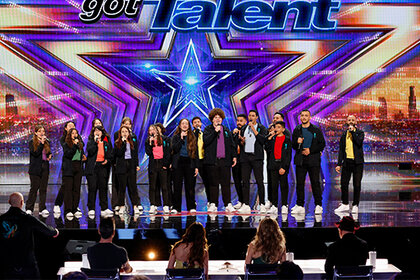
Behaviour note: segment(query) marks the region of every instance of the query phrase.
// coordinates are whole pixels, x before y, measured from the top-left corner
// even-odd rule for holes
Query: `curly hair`
[[[70,148],[74,147],[73,146],[72,132],[75,131],[78,133],[78,137],[79,141],[78,144],[78,148],[81,152],[83,149],[83,142],[80,137],[79,133],[76,128],[71,128],[68,132],[65,141]]]
[[[223,119],[225,119],[225,114],[223,110],[219,108],[216,108],[212,109],[209,113],[209,118],[212,123],[214,117],[217,115],[218,115]]]
[[[270,218],[264,218],[260,223],[255,236],[251,243],[256,247],[256,251],[262,251],[262,256],[266,256],[268,263],[276,263],[280,260],[282,256],[286,251],[286,242],[285,237],[278,224],[277,221]]]
[[[204,267],[205,252],[208,250],[208,247],[206,235],[206,231],[200,222],[193,222],[187,229],[185,233],[180,241],[176,242],[172,248],[172,254],[174,250],[178,245],[192,243],[188,257],[188,268],[194,268],[196,262],[200,267]]]
[[[188,119],[185,118],[180,120],[175,132],[174,135],[181,134],[182,131],[181,130],[180,126],[182,121],[185,120],[188,122],[187,139],[187,144],[188,156],[189,154],[190,158],[195,159],[197,156],[197,139],[194,134],[191,128],[191,125]]]

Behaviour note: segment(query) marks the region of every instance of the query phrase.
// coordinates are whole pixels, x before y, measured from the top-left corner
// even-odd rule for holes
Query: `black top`
[[[217,141],[219,136],[220,138],[220,133],[216,132],[214,125],[210,125],[205,128],[203,135],[204,149],[205,150],[203,163],[207,165],[215,165],[217,158]],[[233,158],[237,158],[237,151],[236,146],[231,131],[227,127],[223,126],[223,134],[225,146],[225,159],[224,164],[231,167]]]
[[[131,133],[130,137],[131,136],[134,146],[136,146],[137,152],[139,149],[139,144],[138,140],[137,135],[132,132]],[[113,141],[115,147],[115,143],[118,138],[118,132],[117,130],[114,134],[114,138]],[[112,155],[113,156],[112,160],[112,164],[116,164],[116,160],[114,152]],[[112,143],[110,139],[109,141],[111,143]]]
[[[171,140],[170,138],[163,135],[161,135],[163,143],[162,142],[163,148],[163,167],[165,167],[168,169],[171,163]],[[153,163],[154,157],[153,152],[153,148],[150,144],[148,140],[146,140],[145,145],[145,151],[146,153],[149,157],[149,161],[148,165],[149,171],[154,171],[155,166]]]
[[[33,140],[29,140],[30,156],[30,160],[28,173],[31,175],[41,176],[42,172],[42,155],[44,147],[44,144],[40,143],[38,147],[35,151],[33,144]],[[48,157],[51,153],[48,153],[47,156]]]
[[[73,174],[72,159],[76,152],[79,147],[79,144],[73,144],[71,148],[66,142],[64,142],[63,146],[63,150],[62,169],[62,176],[73,176]],[[84,154],[83,148],[81,151],[81,158],[80,162],[81,162]]]
[[[178,167],[178,163],[180,156],[180,152],[183,144],[187,141],[187,137],[186,136],[183,140],[180,135],[181,134],[176,134],[172,137],[171,141],[172,145],[172,168],[174,168],[174,169]],[[195,160],[191,158],[191,168],[198,168],[198,149],[197,151]],[[198,131],[197,134],[198,136]]]
[[[282,168],[286,170],[286,172],[288,172],[290,165],[292,154],[292,147],[290,138],[285,135],[285,139],[282,146],[282,151],[281,155],[280,164],[276,164],[276,162],[274,152],[276,138],[276,134],[270,141],[267,136],[266,141],[265,148],[267,152],[267,167],[269,170],[273,170]]]
[[[115,173],[118,174],[124,174],[128,171],[126,167],[125,160],[125,154],[127,146],[127,141],[122,142],[120,149],[114,142],[113,156],[115,160]],[[131,155],[131,159],[134,164],[131,165],[131,168],[135,170],[137,166],[139,166],[138,150],[138,146],[134,140],[133,138],[133,147],[132,149],[130,144]]]
[[[34,253],[34,239],[33,235],[35,232],[45,236],[54,237],[57,233],[55,229],[38,220],[37,218],[27,214],[19,208],[15,207],[11,207],[7,212],[0,216],[0,271],[4,271],[4,268],[23,268],[36,267],[37,265]]]
[[[303,143],[298,145],[297,141],[299,137],[303,137],[302,130],[302,125],[300,124],[293,130],[292,139],[292,146],[296,151],[294,159],[294,164],[300,166],[303,164],[307,164],[309,166],[320,166],[321,160],[321,153],[325,147],[326,143],[322,132],[320,128],[312,124],[308,127],[308,131],[312,133],[313,137],[312,142],[310,148],[310,154],[307,156],[302,155],[303,147]]]
[[[360,164],[364,163],[363,145],[364,137],[364,132],[356,127],[356,131],[350,131],[353,140],[353,144],[354,160],[356,164]],[[345,149],[346,149],[346,139],[347,131],[348,130],[344,131],[340,139],[339,146],[339,150],[338,161],[337,165],[340,166],[345,165],[345,160],[347,157]]]
[[[256,136],[256,140],[254,146],[254,159],[259,160],[264,160],[264,146],[267,134],[267,130],[262,124],[258,123],[257,129],[256,129],[258,133]],[[247,153],[245,153],[245,143],[243,146],[239,140],[237,144],[241,145],[240,154],[240,158],[241,162],[242,162],[246,161],[247,157]],[[248,128],[249,124],[245,125],[241,129],[240,133],[242,137],[245,135],[245,132]]]
[[[98,243],[93,246],[88,248],[87,252],[87,256],[90,264],[90,268],[95,270],[96,269],[120,269],[128,260],[127,252],[125,248],[116,245],[112,243]]]
[[[329,279],[332,279],[333,276],[334,266],[352,266],[365,265],[368,258],[368,251],[369,253],[368,245],[366,242],[355,235],[351,233],[347,233],[340,239],[333,243],[328,247],[328,251],[326,260],[325,265],[325,271]]]
[[[98,152],[98,143],[93,139],[89,139],[87,145],[86,149],[87,155],[87,160],[85,168],[85,175],[92,175],[94,172],[95,165]],[[112,144],[107,141],[103,141],[104,145],[104,156],[106,161],[107,159],[107,164],[105,165],[108,165],[112,159]]]

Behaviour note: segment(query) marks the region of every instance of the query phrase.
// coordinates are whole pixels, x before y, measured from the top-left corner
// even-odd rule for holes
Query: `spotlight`
[[[153,66],[149,63],[147,63],[143,66],[148,69],[152,67]]]
[[[188,78],[184,81],[189,85],[193,85],[197,83],[198,83],[198,81],[196,77],[190,76],[191,77],[186,77]]]
[[[154,260],[156,256],[155,252],[151,251],[148,253],[148,256],[149,260]]]

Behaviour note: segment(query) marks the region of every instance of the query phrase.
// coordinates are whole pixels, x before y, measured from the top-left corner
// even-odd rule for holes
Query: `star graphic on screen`
[[[215,107],[212,95],[213,88],[221,81],[226,79],[233,74],[236,70],[203,71],[201,67],[193,41],[190,40],[180,71],[162,71],[155,69],[151,69],[151,73],[161,82],[166,84],[171,90],[170,100],[164,118],[163,125],[166,126],[176,119],[179,114],[189,105],[193,105],[205,115],[206,115],[208,110]]]

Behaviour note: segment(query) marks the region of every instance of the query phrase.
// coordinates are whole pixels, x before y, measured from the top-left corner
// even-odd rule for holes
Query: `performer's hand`
[[[138,165],[136,168],[136,171],[140,171],[140,167]]]
[[[47,161],[50,161],[52,157],[52,154],[50,154],[47,159]]]
[[[182,131],[181,134],[181,139],[185,139],[183,138],[186,137],[188,133],[186,132],[188,131]]]
[[[304,148],[302,152],[303,155],[308,156],[310,153],[310,149],[308,148]]]
[[[285,173],[285,169],[281,168],[279,171],[280,176],[281,175],[284,175]]]
[[[340,173],[341,169],[341,166],[336,166],[335,170],[336,170],[337,173]]]
[[[232,167],[236,166],[237,162],[237,158],[233,158],[233,163]]]
[[[87,159],[87,158],[84,154],[82,157],[82,161],[86,161]]]
[[[167,170],[167,167],[163,166],[162,168],[163,170]]]
[[[59,236],[59,232],[58,229],[54,229],[56,230],[56,235],[53,236],[53,238],[57,238]]]
[[[238,128],[235,128],[232,133],[235,134],[236,134],[240,132]]]
[[[258,135],[258,131],[255,129],[254,125],[252,125],[250,126],[255,136]]]
[[[103,163],[102,164],[102,165],[106,165],[108,163],[106,159],[105,159]]]
[[[198,177],[197,176],[199,172],[198,168],[195,168],[195,172],[194,177]]]
[[[302,144],[304,139],[303,137],[299,137],[297,140],[298,145],[299,144]]]
[[[216,133],[217,132],[220,132],[221,128],[221,125],[217,125],[215,128]]]
[[[122,141],[125,142],[127,140],[126,137],[122,137]]]
[[[79,139],[78,138],[74,138],[76,139],[73,139],[73,143],[77,145],[79,143]]]

